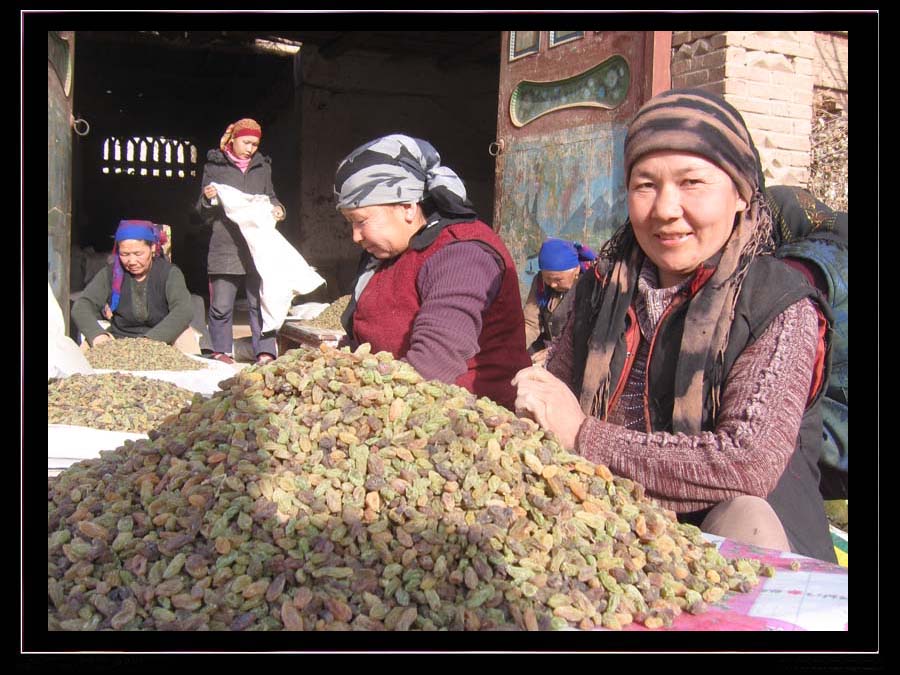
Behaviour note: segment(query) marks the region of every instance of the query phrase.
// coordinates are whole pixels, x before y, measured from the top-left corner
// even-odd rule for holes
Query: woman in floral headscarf
[[[364,249],[354,292],[343,319],[351,344],[370,342],[373,351],[387,351],[413,365],[424,377],[456,384],[511,408],[516,394],[510,382],[517,371],[530,363],[525,348],[524,320],[515,266],[502,240],[492,229],[478,219],[459,176],[441,163],[437,150],[426,141],[395,133],[366,143],[349,154],[339,166],[335,180],[336,206],[352,228],[353,241]]]
[[[821,296],[801,273],[772,256],[773,226],[758,154],[741,115],[723,99],[699,90],[673,90],[654,97],[637,112],[625,139],[625,169],[629,219],[602,249],[595,273],[584,275],[576,290],[574,308],[545,368],[532,367],[516,375],[517,405],[558,437],[563,446],[645,486],[646,493],[677,514],[679,520],[728,538],[775,549],[788,550],[834,562],[834,551],[818,487],[822,421],[819,404],[829,364],[830,316]]]
[[[72,316],[79,330],[93,347],[115,338],[142,337],[158,340],[171,344],[188,328],[192,318],[192,304],[183,274],[178,267],[168,262],[161,252],[165,236],[161,228],[150,221],[138,220],[121,220],[116,231],[110,264],[99,270],[72,306]],[[102,319],[109,322],[109,328],[105,330],[98,322]]]
[[[227,217],[218,197],[214,183],[231,186],[247,194],[268,195],[273,205],[273,214],[277,222],[285,218],[284,207],[275,194],[272,178],[270,157],[258,153],[262,133],[260,125],[254,120],[246,118],[229,125],[220,140],[219,148],[208,151],[201,182],[202,189],[197,208],[203,222],[211,227],[207,264],[210,292],[208,323],[213,352],[210,357],[232,364],[234,302],[242,283],[247,297],[252,344],[258,363],[268,362],[276,356],[276,339],[274,334],[263,334],[260,304],[260,276],[254,265],[250,251],[238,225]]]

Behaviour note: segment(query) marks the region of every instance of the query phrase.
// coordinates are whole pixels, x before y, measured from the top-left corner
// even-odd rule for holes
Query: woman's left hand
[[[540,426],[554,434],[566,450],[574,450],[578,432],[586,416],[582,410],[579,402],[567,385],[540,366],[533,366],[519,371],[513,379],[512,384],[517,387],[516,410],[527,412]]]
[[[276,221],[284,220],[285,215],[285,210],[280,206],[273,206],[273,215]]]

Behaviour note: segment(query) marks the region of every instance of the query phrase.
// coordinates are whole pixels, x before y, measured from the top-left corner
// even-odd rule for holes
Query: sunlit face
[[[370,205],[353,209],[341,209],[342,214],[352,228],[352,237],[354,242],[378,259],[388,259],[398,256],[408,249],[411,237],[424,225],[424,218],[417,204]]]
[[[541,271],[541,276],[545,285],[558,292],[564,293],[571,289],[578,277],[580,269],[579,266],[568,270],[558,271]]]
[[[732,231],[736,214],[748,208],[746,202],[739,196],[736,186],[727,173],[703,157],[689,153],[662,151],[648,154],[633,165],[628,185],[628,210],[636,238],[643,251],[658,268],[661,287],[670,287],[686,279],[705,261],[718,252],[727,241]]]
[[[234,155],[241,159],[249,159],[255,154],[259,147],[259,140],[256,136],[247,135],[232,139],[232,146]]]
[[[155,249],[155,245],[142,240],[124,240],[118,243],[118,253],[120,261],[124,269],[138,281],[142,281],[145,278],[151,267]]]

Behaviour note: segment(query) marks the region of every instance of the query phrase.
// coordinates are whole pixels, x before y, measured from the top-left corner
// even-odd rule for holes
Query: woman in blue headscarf
[[[90,282],[72,308],[72,316],[79,330],[93,347],[114,338],[143,337],[172,344],[188,327],[192,318],[192,303],[182,272],[162,255],[163,234],[158,226],[149,221],[139,220],[121,220],[117,229],[110,264],[101,269]],[[104,330],[98,322],[102,318],[109,322],[109,328]]]
[[[534,278],[524,309],[526,332],[526,344],[533,363],[537,364],[544,363],[551,340],[560,333],[568,315],[572,297],[567,293],[574,286],[581,272],[590,268],[596,259],[596,253],[579,243],[556,238],[549,238],[542,244],[538,259],[540,271]]]

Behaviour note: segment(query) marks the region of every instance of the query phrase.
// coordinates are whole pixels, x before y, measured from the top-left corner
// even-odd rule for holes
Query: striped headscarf
[[[115,311],[119,303],[125,271],[121,264],[118,252],[119,242],[130,240],[146,241],[150,246],[157,244],[154,257],[162,256],[162,247],[166,242],[163,229],[150,221],[140,220],[121,220],[118,226],[114,238],[114,244],[110,263],[112,267],[112,291],[109,305],[110,311]]]
[[[772,217],[764,193],[764,179],[758,153],[741,114],[720,97],[695,89],[666,91],[647,101],[638,112],[629,127],[625,141],[625,169],[627,185],[633,165],[643,156],[656,151],[688,152],[704,157],[730,176],[747,208],[736,216],[732,234],[721,250],[705,264],[715,266],[713,274],[692,299],[687,313],[675,381],[687,384],[686,391],[674,391],[673,432],[699,434],[703,413],[703,375],[709,362],[713,362],[711,387],[713,416],[718,408],[724,356],[735,306],[743,280],[754,258],[772,249],[773,239]],[[636,241],[630,221],[626,222],[601,249],[601,256],[611,262],[605,287],[596,290],[592,303],[597,316],[591,336],[580,401],[587,414],[605,415],[609,396],[609,363],[635,289],[644,255]]]
[[[404,203],[419,203],[430,198],[439,213],[446,218],[463,218],[476,216],[462,181],[454,171],[442,165],[440,156],[434,147],[426,141],[399,134],[393,134],[370,141],[351,152],[340,164],[336,173],[334,189],[338,209],[350,209],[368,206]]]

